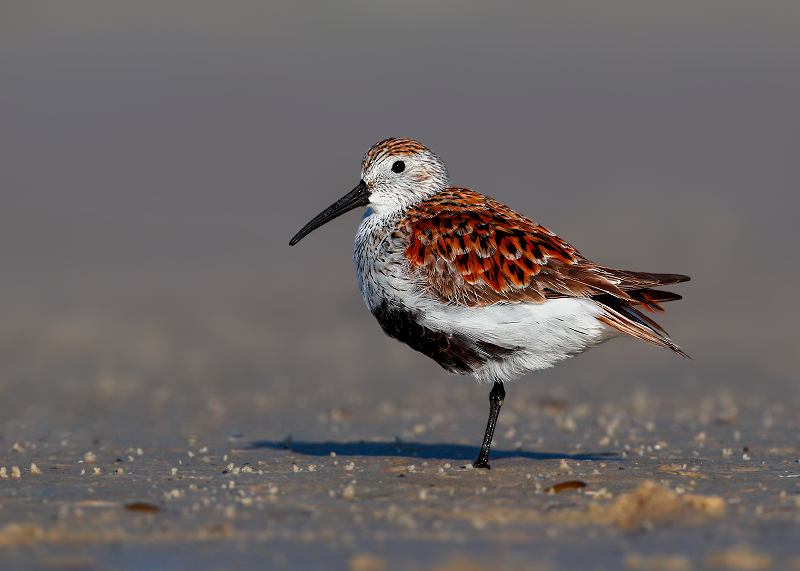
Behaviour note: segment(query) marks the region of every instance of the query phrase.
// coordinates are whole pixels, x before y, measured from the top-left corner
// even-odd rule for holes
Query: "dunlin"
[[[505,397],[504,383],[527,372],[543,369],[615,337],[629,335],[685,355],[660,326],[639,310],[664,311],[659,303],[680,299],[679,295],[651,288],[690,280],[688,276],[618,270],[593,263],[552,232],[489,197],[467,189],[452,187],[443,161],[423,145],[410,139],[392,138],[377,143],[364,155],[359,185],[303,227],[289,242],[292,246],[316,228],[356,207],[370,207],[357,230],[354,255],[359,287],[365,303],[388,335],[429,356],[451,373],[472,374],[480,381],[494,383],[490,393],[490,414],[480,452],[473,466],[489,469],[488,456],[499,412]]]

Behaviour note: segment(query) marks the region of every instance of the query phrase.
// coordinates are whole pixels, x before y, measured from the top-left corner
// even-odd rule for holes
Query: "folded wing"
[[[639,312],[635,306],[642,306],[654,312],[664,311],[659,303],[680,299],[679,295],[651,288],[686,281],[690,277],[676,274],[659,274],[618,270],[594,264],[585,258],[574,248],[544,227],[534,223],[493,199],[466,189],[448,189],[413,207],[396,231],[407,242],[406,257],[428,292],[445,303],[471,307],[480,307],[496,303],[523,302],[540,303],[560,297],[591,297],[605,310],[601,320],[627,334],[683,353],[656,323]]]

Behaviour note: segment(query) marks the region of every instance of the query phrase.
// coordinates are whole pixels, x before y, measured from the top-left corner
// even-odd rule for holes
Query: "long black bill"
[[[345,196],[336,202],[320,214],[307,224],[291,239],[290,244],[292,246],[299,242],[301,239],[314,230],[337,217],[355,208],[368,205],[370,193],[363,179],[358,186]]]

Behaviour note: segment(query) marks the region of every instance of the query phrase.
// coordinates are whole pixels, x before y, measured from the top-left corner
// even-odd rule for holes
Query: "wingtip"
[[[670,347],[673,351],[677,353],[686,359],[690,360],[694,359],[686,353],[679,347],[676,345],[674,345]]]

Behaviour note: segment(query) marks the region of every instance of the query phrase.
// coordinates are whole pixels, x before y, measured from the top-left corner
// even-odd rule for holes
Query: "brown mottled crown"
[[[366,171],[371,163],[387,156],[398,155],[406,155],[417,154],[430,151],[425,146],[420,143],[413,140],[402,138],[388,138],[373,145],[366,154],[362,163],[362,170]]]

